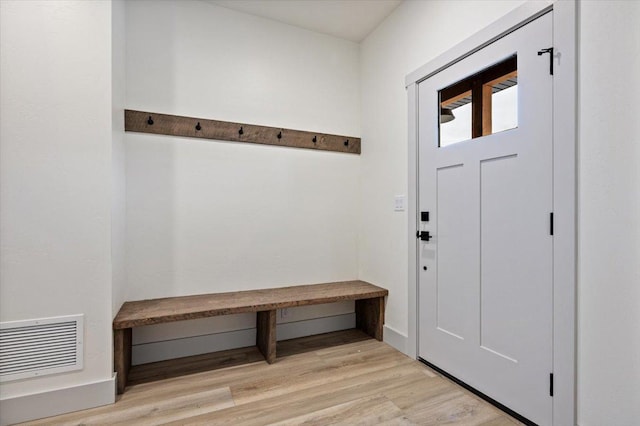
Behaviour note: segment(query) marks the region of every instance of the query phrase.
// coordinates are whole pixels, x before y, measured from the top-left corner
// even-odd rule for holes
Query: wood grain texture
[[[385,313],[384,297],[378,297],[380,298],[375,298],[356,300],[355,304],[356,320],[356,327],[377,340],[382,341],[383,339],[384,311]]]
[[[353,400],[321,409],[295,417],[273,423],[271,425],[285,426],[288,425],[332,425],[339,424],[352,425],[356,424],[367,425],[379,425],[385,422],[391,422],[403,417],[402,411],[384,396],[380,395],[366,397]]]
[[[113,321],[113,329],[120,329],[169,322],[240,313],[264,311],[289,307],[338,302],[344,300],[354,300],[381,297],[388,295],[387,290],[363,281],[347,281],[339,282],[234,292],[163,298],[139,301],[125,302]]]
[[[358,154],[361,152],[361,139],[354,137],[296,130],[223,121],[131,110],[125,110],[125,131],[158,134],[174,136],[261,144]],[[150,117],[153,124],[149,124]],[[195,127],[199,125],[200,131]]]
[[[472,138],[477,138],[483,136],[483,108],[484,102],[483,97],[484,93],[482,85],[480,80],[475,80],[472,90]]]
[[[325,356],[329,356],[334,351],[344,354],[344,345],[352,343],[367,341],[373,343],[369,336],[356,329],[351,329],[338,332],[334,332],[319,334],[288,340],[278,342],[277,347],[278,357],[282,358],[312,352],[316,352]]]
[[[342,282],[236,292],[177,297],[130,302],[125,302],[113,322],[114,334],[114,370],[117,374],[117,393],[122,394],[127,386],[131,360],[131,327],[245,312],[257,312],[256,335],[256,345],[268,363],[273,364],[276,359],[276,318],[277,308],[336,302],[342,300],[356,300],[356,320],[358,327],[377,339],[382,340],[384,317],[384,297],[388,294],[387,290],[362,281]],[[362,303],[361,298],[367,298]]]
[[[259,362],[264,364],[264,356],[259,352],[257,347],[253,346],[251,347],[234,349],[156,362],[132,366],[129,372],[127,385],[135,385],[192,374],[201,373],[207,371],[226,368]]]
[[[263,362],[224,367],[211,371],[132,386],[115,404],[30,422],[31,425],[155,424],[195,425],[212,424],[218,425],[379,424],[408,425],[431,425],[454,424],[473,426],[514,426],[520,423],[451,382],[382,342],[371,339],[356,329],[328,334],[320,338],[315,336],[277,343],[282,353],[292,353],[271,366]],[[247,347],[247,358],[257,350]],[[176,364],[187,362],[186,358],[171,361]],[[336,342],[342,342],[342,346],[334,346]],[[328,345],[322,348],[322,340]]]
[[[126,386],[131,365],[132,328],[127,328],[125,329],[118,329],[113,331],[114,339],[114,371],[117,372],[117,390],[118,394],[123,393]]]
[[[492,101],[493,97],[492,93],[493,87],[487,83],[482,86],[482,134],[483,136],[492,134]]]
[[[264,357],[266,361],[270,364],[274,363],[276,358],[276,310],[270,310],[268,311],[261,311],[257,312],[256,321],[256,345]]]

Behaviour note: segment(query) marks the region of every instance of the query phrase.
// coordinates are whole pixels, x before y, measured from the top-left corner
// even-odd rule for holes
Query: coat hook
[[[199,122],[198,122],[196,126],[195,127],[196,130],[199,131],[202,129],[202,128]]]
[[[314,144],[315,143],[317,142],[317,138],[315,135],[312,140]]]
[[[282,137],[282,132],[280,131],[277,136],[278,139],[281,139]]]
[[[238,132],[239,135],[242,135],[244,133],[243,128],[242,126],[241,126]]]
[[[154,123],[154,122],[151,116],[150,115],[147,121],[148,126],[149,125],[153,125]]]
[[[348,139],[344,141],[344,146],[349,146],[349,140]]]

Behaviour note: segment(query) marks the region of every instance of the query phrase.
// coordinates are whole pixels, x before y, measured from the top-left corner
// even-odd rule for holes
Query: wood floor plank
[[[478,399],[463,394],[455,398],[442,401],[435,399],[424,404],[420,404],[405,411],[407,417],[415,421],[419,421],[425,425],[445,425],[454,424],[472,426],[478,426],[489,421],[501,417],[501,414],[484,402]]]
[[[439,402],[445,402],[453,398],[463,395],[461,390],[446,380],[439,377],[431,378],[423,374],[419,379],[401,389],[395,389],[383,392],[383,395],[393,402],[404,411],[408,411],[437,397]]]
[[[197,415],[214,412],[222,409],[235,406],[231,394],[230,389],[227,387],[189,395],[184,395],[178,398],[174,398],[171,404],[158,404],[148,405],[147,409],[135,415],[115,421],[112,418],[104,419],[112,425],[157,425],[164,424],[169,421],[177,421]],[[104,424],[103,420],[95,423],[98,424]]]
[[[185,394],[231,385],[238,385],[255,380],[256,377],[281,377],[293,372],[299,372],[298,374],[313,368],[319,362],[311,353],[309,357],[294,358],[285,364],[277,363],[270,365],[263,361],[258,363],[227,368],[209,372],[200,373],[132,386],[127,388],[127,392],[119,400],[126,401],[136,400],[140,398],[147,398],[150,393],[159,397],[166,397],[173,394]]]
[[[303,392],[288,393],[219,411],[213,415],[204,415],[192,418],[185,423],[171,423],[175,425],[181,424],[192,425],[210,423],[221,425],[260,425],[273,423],[361,398],[378,394],[380,390],[390,389],[409,383],[416,375],[416,371],[407,366],[400,366],[382,371],[380,375],[359,376],[339,382],[335,382],[308,389]]]
[[[356,425],[360,424],[375,425],[397,419],[402,416],[401,410],[390,401],[383,396],[378,395],[373,397],[362,398],[336,405],[282,421],[269,424],[273,426],[304,425],[314,425],[319,426],[328,425],[343,424]]]
[[[103,424],[246,425],[281,424],[439,425],[448,424],[488,426],[512,426],[520,423],[419,363],[381,342],[370,338],[362,339],[360,332],[347,331],[324,336],[331,345],[342,339],[344,344],[336,347],[323,345],[320,337],[303,338],[298,341],[280,342],[290,349],[289,354],[270,365],[263,361],[250,363],[234,362],[248,355],[247,350],[236,350],[216,360],[223,364],[218,369],[133,385],[111,405],[36,421],[28,424],[53,424],[58,425]],[[142,367],[143,376],[150,380],[154,374],[166,377],[164,369],[189,369],[200,364],[215,363],[215,357],[200,356],[190,359],[175,361]]]
[[[319,359],[317,364],[310,369],[291,369],[286,375],[274,374],[254,378],[239,385],[231,387],[234,398],[238,404],[246,404],[262,398],[303,391],[303,390],[359,376],[374,375],[379,371],[391,368],[406,363],[412,363],[408,358],[391,353],[387,348],[382,347],[377,350],[368,351],[338,360],[327,361]]]
[[[517,420],[506,415],[503,415],[495,419],[493,419],[481,424],[481,426],[518,426],[525,425]]]
[[[415,382],[404,389],[400,392],[396,389],[384,393],[389,399],[401,408],[408,418],[421,424],[430,425],[461,424],[468,425],[480,425],[488,421],[494,420],[502,416],[502,413],[490,405],[464,392],[454,384],[442,378],[429,378],[425,383]]]
[[[420,426],[420,425],[414,422],[409,419],[403,414],[403,415],[393,418],[387,421],[382,421],[375,425],[377,426]],[[362,424],[363,426],[366,424]]]

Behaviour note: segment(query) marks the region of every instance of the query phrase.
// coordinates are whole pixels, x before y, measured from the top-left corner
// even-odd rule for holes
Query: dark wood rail
[[[207,119],[131,110],[125,110],[125,131],[158,134],[173,136],[199,138],[226,141],[261,144],[358,154],[361,152],[361,139],[354,137],[272,127]]]

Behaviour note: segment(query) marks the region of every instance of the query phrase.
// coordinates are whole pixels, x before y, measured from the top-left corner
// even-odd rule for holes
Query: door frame
[[[417,359],[418,335],[418,256],[417,241],[413,237],[419,228],[418,193],[418,124],[417,84],[553,9],[554,76],[552,86],[553,124],[553,203],[554,219],[553,264],[553,369],[554,379],[553,412],[553,425],[576,425],[576,269],[577,241],[576,199],[577,189],[576,147],[577,101],[577,3],[573,0],[553,1],[530,1],[515,9],[493,23],[411,73],[405,79],[408,96],[408,195],[407,199],[408,223],[408,327],[407,354]]]

